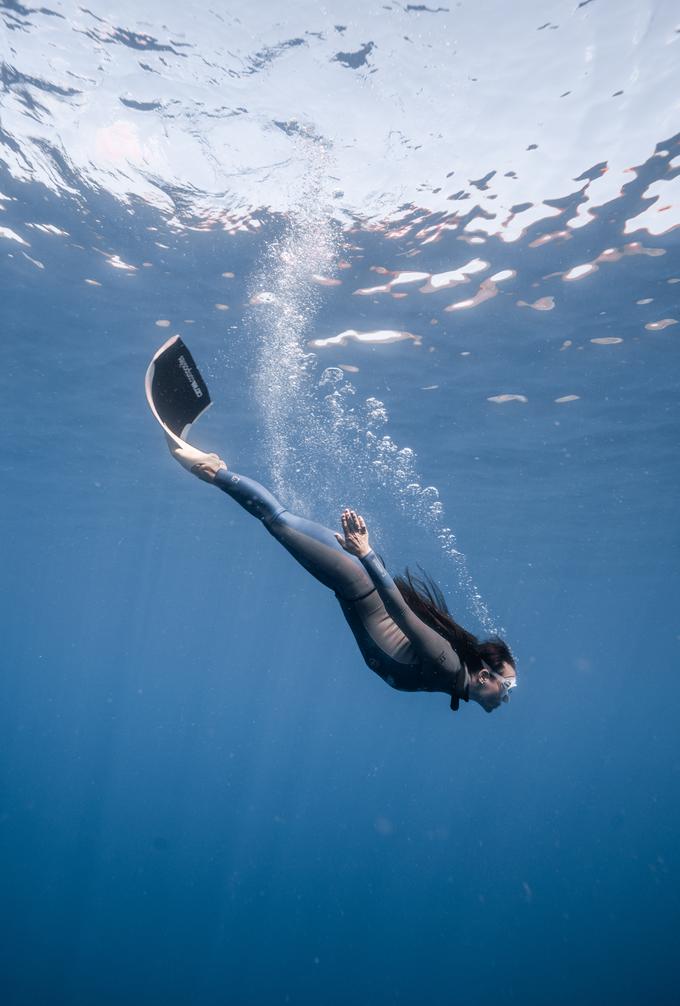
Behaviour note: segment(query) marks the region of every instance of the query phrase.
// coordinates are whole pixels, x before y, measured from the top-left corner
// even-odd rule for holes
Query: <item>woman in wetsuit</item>
[[[473,700],[489,713],[508,700],[509,691],[516,686],[515,663],[506,644],[497,638],[481,642],[457,624],[449,614],[442,595],[431,581],[421,581],[408,574],[394,581],[370,546],[365,520],[351,509],[341,513],[342,535],[290,512],[266,489],[252,479],[233,473],[216,454],[206,454],[188,445],[180,447],[168,437],[171,454],[189,471],[227,493],[248,512],[259,519],[267,529],[310,574],[334,592],[367,665],[392,687],[406,691],[442,692],[450,696],[451,710],[457,710],[461,701]]]

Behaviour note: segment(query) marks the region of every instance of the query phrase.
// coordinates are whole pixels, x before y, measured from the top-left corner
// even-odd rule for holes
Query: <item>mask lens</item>
[[[503,700],[507,702],[510,690],[514,689],[517,685],[517,680],[515,675],[506,677],[491,669],[491,672],[499,682],[501,686]]]

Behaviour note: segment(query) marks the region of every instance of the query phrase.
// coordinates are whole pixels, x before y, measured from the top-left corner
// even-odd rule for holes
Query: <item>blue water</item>
[[[303,2],[291,13],[262,7],[195,15],[149,9],[1,6],[5,89],[0,100],[0,233],[2,474],[0,780],[0,992],[3,1004],[346,1004],[676,1004],[680,861],[678,427],[680,335],[680,120],[676,106],[679,33],[671,6],[592,3],[519,4],[511,25],[500,23],[499,8],[339,5],[327,14]],[[177,332],[188,342],[215,400],[191,439],[268,485],[303,513],[335,526],[345,504],[360,508],[391,571],[421,562],[444,588],[455,616],[477,634],[502,631],[518,660],[519,689],[490,717],[472,703],[453,715],[444,696],[395,692],[364,666],[335,601],[226,496],[191,478],[171,460],[144,398],[144,371],[157,346]]]

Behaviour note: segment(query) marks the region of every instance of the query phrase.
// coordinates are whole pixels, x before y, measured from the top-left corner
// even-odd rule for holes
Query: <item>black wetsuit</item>
[[[341,547],[330,529],[287,511],[269,491],[253,480],[221,468],[213,483],[233,498],[247,511],[261,520],[265,527],[310,574],[334,592],[367,665],[392,687],[406,691],[441,691],[451,694],[451,708],[456,710],[461,699],[468,701],[469,674],[454,649],[445,638],[418,618],[406,603],[393,580],[373,551],[361,559],[350,554]]]

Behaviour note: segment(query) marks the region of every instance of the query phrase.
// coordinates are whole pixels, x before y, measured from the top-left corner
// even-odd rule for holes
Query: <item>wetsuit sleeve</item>
[[[416,649],[421,659],[432,661],[438,664],[446,671],[459,672],[462,666],[460,659],[450,643],[431,627],[426,625],[407,605],[393,579],[372,549],[361,560],[390,616]]]

